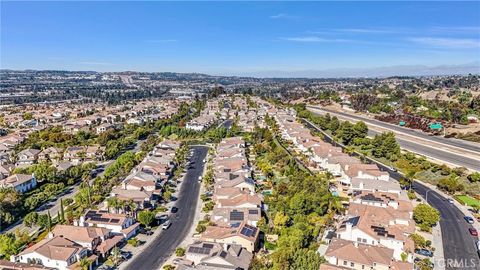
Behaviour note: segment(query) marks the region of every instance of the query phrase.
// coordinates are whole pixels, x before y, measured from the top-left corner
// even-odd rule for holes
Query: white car
[[[168,229],[171,225],[171,221],[170,220],[166,220],[162,225],[162,229],[164,230]]]

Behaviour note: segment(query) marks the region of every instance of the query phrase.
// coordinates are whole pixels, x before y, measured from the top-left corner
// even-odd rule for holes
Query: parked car
[[[178,212],[178,208],[176,207],[172,207],[171,209],[171,213],[177,213]]]
[[[448,201],[450,204],[454,204],[454,200],[452,199],[448,199]]]
[[[430,251],[425,249],[415,249],[415,253],[425,256],[429,257],[433,257],[433,252]]]
[[[474,224],[474,219],[473,218],[469,216],[465,216],[464,219],[465,219],[467,223],[472,224]]]
[[[469,231],[471,235],[477,237],[478,235],[478,233],[476,229],[474,228],[469,228]]]
[[[122,251],[121,254],[122,259],[125,261],[126,261],[132,257],[132,253],[130,252],[128,252]]]
[[[145,228],[140,228],[139,231],[140,234],[148,235],[152,235],[153,233],[152,231]]]
[[[164,230],[168,229],[171,225],[171,221],[169,220],[165,221],[162,225],[162,229]]]

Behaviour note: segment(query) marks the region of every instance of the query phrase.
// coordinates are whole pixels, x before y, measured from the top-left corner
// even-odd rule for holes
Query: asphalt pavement
[[[430,136],[426,133],[405,127],[403,127],[389,123],[383,122],[378,120],[367,118],[353,114],[326,109],[322,107],[312,106],[307,106],[309,107],[325,111],[331,113],[341,115],[345,117],[349,117],[367,123],[374,124],[393,131],[399,132],[406,133],[410,135],[433,141],[440,143],[473,151],[480,152],[480,145],[472,142],[464,141],[453,138],[447,138],[435,136]]]
[[[480,263],[479,256],[476,249],[476,242],[479,238],[471,236],[468,230],[472,226],[463,219],[464,215],[457,207],[451,204],[441,195],[418,182],[413,182],[413,189],[423,197],[427,199],[429,204],[440,211],[441,215],[440,224],[442,232],[442,238],[444,249],[445,269],[453,269],[457,270],[462,269],[480,269]],[[442,262],[434,262],[437,263],[444,263]]]
[[[405,136],[396,136],[396,140],[402,148],[423,156],[441,161],[458,166],[461,166],[476,171],[480,171],[480,154],[478,154],[478,160],[461,154],[462,150],[466,153],[471,153],[473,152],[480,153],[480,144],[477,144],[460,140],[435,136],[430,136],[424,133],[411,129],[394,125],[376,120],[341,112],[334,111],[314,106],[309,106],[309,107],[330,113],[364,122],[368,125],[374,125],[399,133],[408,134],[411,139],[405,138]],[[382,132],[373,130],[370,127],[368,135],[372,137]],[[446,148],[442,147],[442,143],[445,146],[455,147],[460,151],[454,152],[450,151]],[[424,140],[432,141],[432,145],[426,145]],[[412,137],[414,136],[422,140],[417,141]]]
[[[411,187],[426,200],[431,206],[439,210],[441,214],[441,218],[439,223],[441,227],[445,261],[433,263],[438,264],[443,264],[447,270],[452,269],[458,270],[463,269],[480,269],[480,265],[479,256],[476,250],[476,242],[479,238],[471,236],[468,229],[473,227],[465,221],[463,212],[458,209],[455,205],[448,202],[449,201],[437,192],[420,183],[416,180]],[[367,157],[367,162],[374,163],[378,165],[381,170],[389,173],[391,178],[398,181],[404,176],[401,173],[393,170],[389,167],[377,161]],[[305,121],[307,127],[315,129],[323,133],[323,131],[309,122]],[[331,138],[324,136],[327,142],[332,143]]]
[[[204,166],[204,160],[208,152],[208,147],[204,146],[192,146],[194,153],[190,159],[191,166],[187,166],[187,171],[182,184],[178,199],[175,205],[179,210],[171,216],[172,225],[166,230],[161,233],[139,254],[133,257],[131,262],[126,266],[126,270],[157,269],[165,262],[187,235],[194,221],[196,206],[198,199],[201,182],[200,184],[197,179],[203,174]]]

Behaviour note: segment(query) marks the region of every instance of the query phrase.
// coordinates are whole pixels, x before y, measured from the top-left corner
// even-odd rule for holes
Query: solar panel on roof
[[[231,212],[230,213],[230,220],[235,221],[243,221],[244,219],[244,214],[243,212],[239,212],[235,210]]]
[[[212,244],[207,243],[203,243],[202,247],[203,246],[205,248],[210,248],[210,249],[214,247],[214,245]]]
[[[121,220],[119,219],[111,219],[110,222],[115,223],[117,223]]]
[[[225,258],[227,254],[225,251],[221,251],[219,255],[220,257]]]
[[[209,248],[197,247],[190,247],[188,250],[188,252],[192,253],[203,254],[208,254],[210,253],[210,249]]]
[[[111,219],[105,218],[103,218],[94,216],[89,218],[91,219],[89,220],[100,222],[107,222]]]
[[[258,210],[256,209],[252,210],[249,210],[249,214],[256,215],[254,214],[258,214]]]

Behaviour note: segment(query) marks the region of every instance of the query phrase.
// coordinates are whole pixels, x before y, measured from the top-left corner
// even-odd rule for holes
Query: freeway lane
[[[458,166],[462,166],[475,171],[480,171],[480,148],[475,145],[468,142],[458,142],[458,140],[452,140],[450,139],[426,135],[417,131],[388,124],[375,120],[366,119],[362,117],[339,112],[336,112],[317,107],[310,106],[308,107],[318,109],[333,114],[337,114],[342,117],[354,119],[359,121],[363,121],[368,124],[374,122],[375,125],[381,126],[389,129],[395,132],[401,130],[398,132],[407,133],[404,131],[408,131],[409,135],[416,136],[424,140],[430,140],[435,144],[438,140],[442,141],[439,145],[428,145],[424,142],[420,141],[416,141],[412,136],[410,140],[404,136],[396,136],[397,141],[402,148],[433,159]],[[462,144],[464,150],[458,149],[454,149],[458,152],[451,152],[440,144],[446,145],[444,141],[448,141],[448,145],[454,144],[452,147],[458,148]],[[478,147],[478,152],[474,154],[479,157],[475,159],[465,154],[476,150]],[[380,133],[379,131],[372,130],[373,128],[369,127],[369,136],[374,136]],[[460,152],[465,151],[464,155]]]
[[[442,230],[442,237],[444,249],[444,256],[446,260],[445,265],[445,269],[480,269],[480,262],[476,250],[475,241],[478,239],[471,236],[468,231],[471,226],[463,218],[463,213],[456,207],[448,202],[448,201],[435,191],[417,182],[413,182],[413,187],[415,191],[425,198],[428,191],[427,202],[440,211],[441,215],[440,225]],[[434,262],[436,264],[442,262]]]
[[[468,228],[472,226],[467,224],[463,217],[463,213],[454,205],[449,203],[448,201],[435,191],[418,182],[414,182],[412,186],[416,192],[428,200],[431,205],[440,211],[441,215],[440,225],[441,227],[445,262],[433,262],[436,264],[444,264],[446,269],[480,269],[480,262],[476,253],[475,242],[476,239],[469,235]],[[392,171],[391,168],[373,159],[367,158],[367,162],[377,164],[380,169],[389,173],[391,178],[398,181],[404,176],[399,172]],[[325,141],[337,145],[332,139],[320,129],[305,119],[304,121],[307,127],[316,130],[325,134]]]
[[[328,112],[332,114],[336,114],[355,119],[363,121],[368,124],[368,123],[376,125],[397,132],[405,133],[414,136],[422,138],[428,140],[460,148],[467,150],[474,151],[478,153],[480,152],[480,144],[473,143],[455,139],[451,138],[447,138],[435,136],[430,136],[422,132],[407,128],[380,121],[373,119],[363,117],[347,113],[335,111],[327,109],[320,107],[312,106],[308,106],[308,107],[321,110]]]
[[[192,162],[192,167],[188,169],[182,184],[178,200],[175,205],[180,210],[171,217],[172,224],[169,229],[162,232],[139,254],[133,257],[133,260],[125,268],[129,270],[158,269],[168,258],[187,235],[193,223],[199,194],[200,186],[198,179],[203,173],[204,164],[203,162],[208,152],[208,147],[204,146],[192,146],[194,153],[190,160]]]
[[[424,156],[430,158],[456,165],[465,167],[472,170],[480,171],[480,161],[458,154],[450,152],[435,148],[429,147],[417,142],[397,137],[396,139],[401,148]],[[368,135],[373,138],[376,134],[380,134],[380,132],[369,130]]]

